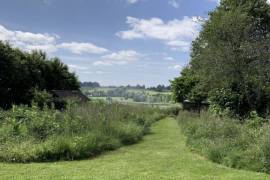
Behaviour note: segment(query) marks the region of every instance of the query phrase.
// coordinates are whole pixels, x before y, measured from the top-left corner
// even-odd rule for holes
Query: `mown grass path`
[[[270,179],[269,175],[245,171],[241,171],[228,168],[212,163],[199,156],[191,153],[185,145],[185,141],[176,121],[170,118],[167,118],[155,124],[152,129],[152,134],[146,136],[142,142],[132,146],[124,147],[118,150],[105,154],[93,159],[80,161],[68,162],[46,163],[20,164],[10,164],[0,163],[0,179],[85,179],[116,180],[155,180],[162,179],[166,180],[177,179],[181,180],[182,179],[225,179],[223,180],[233,179],[237,180],[242,179],[246,180],[265,179]]]

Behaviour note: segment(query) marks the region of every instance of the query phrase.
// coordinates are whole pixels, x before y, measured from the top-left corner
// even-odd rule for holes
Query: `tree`
[[[269,96],[270,78],[270,18],[270,8],[265,0],[223,0],[218,8],[209,14],[209,18],[204,24],[201,32],[199,36],[193,43],[191,57],[191,61],[189,67],[198,79],[200,89],[209,95],[213,91],[221,90],[225,89],[236,97],[232,108],[235,114],[241,116],[245,116],[254,109],[264,115],[269,109]],[[195,89],[192,88],[189,93]]]
[[[46,91],[55,90],[78,90],[80,86],[76,76],[74,73],[70,73],[68,67],[62,63],[59,59],[48,59],[45,53],[38,51],[34,51],[30,53],[24,52],[18,49],[12,48],[8,43],[0,42],[0,107],[5,108],[9,108],[13,104],[30,104],[34,96],[34,92],[37,90],[41,91],[48,90]]]
[[[202,101],[206,99],[206,95],[203,92],[200,87],[199,79],[195,74],[190,67],[187,67],[183,69],[181,73],[181,76],[176,78],[172,81],[171,82],[171,86],[173,94],[173,96],[176,102],[181,102],[182,104],[185,100],[189,100],[193,102],[194,103],[200,104]]]

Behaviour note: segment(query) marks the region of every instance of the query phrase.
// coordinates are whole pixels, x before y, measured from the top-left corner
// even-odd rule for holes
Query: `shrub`
[[[33,98],[32,99],[32,103],[35,104],[42,109],[47,106],[51,107],[52,105],[53,99],[52,95],[47,92],[46,90],[40,91],[36,89],[34,89],[32,93]]]

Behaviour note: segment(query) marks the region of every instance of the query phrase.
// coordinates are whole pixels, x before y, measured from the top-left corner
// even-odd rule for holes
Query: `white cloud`
[[[60,36],[47,34],[34,33],[18,31],[12,31],[7,29],[3,26],[0,25],[0,40],[5,41],[7,41],[12,45],[16,47],[20,48],[24,50],[29,51],[36,49],[43,50],[49,52],[54,52],[58,49],[55,47],[56,41],[59,37]]]
[[[170,5],[175,8],[179,8],[179,3],[175,0],[169,0],[168,4],[169,2],[169,6]]]
[[[42,45],[30,45],[24,44],[24,46],[23,47],[19,47],[27,51],[39,50],[49,53],[53,53],[57,51],[59,49],[55,46],[57,45],[52,44]]]
[[[68,67],[73,70],[86,70],[89,68],[86,67],[73,64],[68,64]]]
[[[185,41],[179,41],[175,40],[177,41],[168,41],[166,44],[169,46],[171,46],[171,49],[174,50],[183,52],[187,52],[189,51],[191,46],[191,42]]]
[[[72,42],[70,43],[63,43],[59,45],[58,44],[58,49],[59,48],[63,49],[68,50],[75,54],[81,54],[85,53],[94,54],[100,54],[104,53],[109,51],[108,50],[104,48],[98,47],[95,45],[91,43],[84,43]]]
[[[97,61],[92,64],[95,66],[112,66],[112,63],[100,60],[101,61]]]
[[[125,0],[130,4],[134,4],[140,1],[138,0]]]
[[[164,57],[164,59],[169,61],[173,61],[175,59],[172,57]]]
[[[116,53],[111,53],[113,54],[103,56],[104,59],[107,59],[117,61],[124,61],[122,60],[129,61],[133,61],[138,60],[141,55],[135,51],[131,50],[123,50],[125,51],[120,51]]]
[[[123,31],[117,33],[118,36],[124,39],[128,39],[145,38],[150,38],[164,40],[175,40],[178,38],[184,39],[188,39],[196,37],[198,35],[200,26],[196,18],[185,17],[181,20],[176,19],[168,22],[167,23],[158,18],[144,19],[139,19],[131,17],[127,17],[127,23],[130,26],[131,30]]]
[[[209,0],[207,1],[214,2],[215,2],[219,4],[221,0]]]
[[[175,66],[170,66],[168,67],[169,69],[181,71],[183,68],[183,66],[179,65],[173,65]]]
[[[60,44],[58,44],[57,40],[61,38],[59,36],[45,33],[43,34],[39,33],[35,33],[9,30],[3,26],[0,25],[0,40],[4,41],[8,41],[12,46],[20,48],[25,51],[40,50],[44,51],[48,53],[52,53],[57,51],[61,49],[67,50],[72,53],[77,54],[87,53],[94,54],[101,54],[107,52],[109,51],[105,48],[99,47],[89,42],[85,43],[73,42],[69,43],[65,42]]]
[[[50,44],[55,43],[56,39],[59,38],[58,36],[54,35],[35,33],[26,32],[18,31],[12,31],[7,29],[3,26],[0,25],[0,40],[7,41],[9,41],[21,44],[29,44],[33,45],[42,44]]]
[[[124,65],[129,63],[132,62],[139,60],[143,55],[133,50],[124,50],[122,51],[116,52],[106,55],[102,56],[101,59],[101,60],[94,62],[93,65],[98,66],[103,66],[120,65]]]
[[[174,48],[182,47],[182,50],[186,51],[189,47],[191,42],[198,36],[201,25],[202,17],[184,17],[182,20],[176,19],[166,22],[158,18],[144,19],[140,19],[132,17],[127,17],[126,23],[129,25],[130,29],[125,31],[121,31],[115,34],[123,39],[129,40],[138,39],[143,39],[147,38],[152,39],[157,39],[163,41],[168,45]]]

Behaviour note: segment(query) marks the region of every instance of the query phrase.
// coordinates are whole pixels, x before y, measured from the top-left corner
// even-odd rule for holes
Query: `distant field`
[[[107,92],[107,91],[115,89],[116,88],[102,87],[96,88],[86,87],[82,87],[81,90],[84,91],[95,91],[93,90],[103,91]]]
[[[170,91],[166,92],[159,92],[151,90],[143,89],[128,88],[127,91],[130,92],[139,93],[137,92],[141,93],[152,94],[150,95],[157,94],[171,94],[171,92]],[[95,88],[87,87],[82,87],[81,90],[84,91],[92,92],[97,91],[101,91],[108,92],[108,91],[117,89],[118,88],[104,87]]]
[[[101,100],[114,102],[144,104],[161,104],[167,106],[175,103],[172,100],[172,94],[170,91],[160,92],[152,90],[144,89],[133,88],[121,87],[100,87],[96,88],[86,87],[81,88],[81,89],[83,93],[93,100]]]

